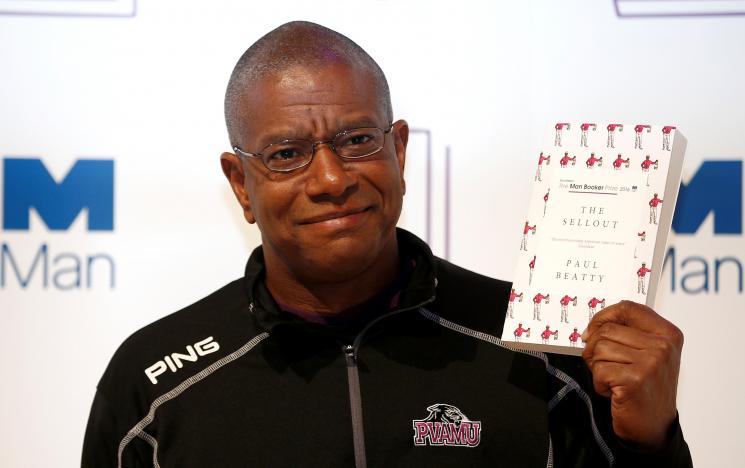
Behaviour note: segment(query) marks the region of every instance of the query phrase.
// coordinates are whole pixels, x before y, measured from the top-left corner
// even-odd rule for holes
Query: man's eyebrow
[[[278,143],[285,140],[289,140],[302,139],[314,141],[315,139],[310,128],[299,128],[287,127],[274,129],[264,134],[257,142],[259,147],[253,149],[260,151],[270,144]],[[329,127],[329,134],[323,137],[329,139],[346,130],[364,127],[378,127],[382,124],[384,129],[388,126],[387,122],[381,124],[371,117],[355,117],[357,118],[340,119],[338,124]]]
[[[378,127],[379,125],[383,125],[387,127],[387,123],[378,122],[371,117],[359,117],[355,118],[347,119],[342,119],[339,124],[334,134],[336,134],[345,130],[356,128],[367,127]]]
[[[309,139],[309,131],[306,129],[295,128],[287,127],[289,128],[275,129],[261,136],[258,141],[259,148],[256,149],[260,151],[260,150],[271,144],[280,142],[285,140],[296,139]]]

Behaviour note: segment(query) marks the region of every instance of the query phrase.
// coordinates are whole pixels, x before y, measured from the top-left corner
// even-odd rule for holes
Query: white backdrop
[[[690,234],[672,236],[675,258],[664,274],[657,309],[680,326],[686,335],[679,394],[680,418],[697,466],[738,466],[745,408],[738,396],[745,374],[737,348],[745,320],[742,280],[745,245],[741,227],[730,233],[715,232],[714,216],[741,221],[745,62],[740,57],[745,37],[745,15],[704,16],[716,2],[644,2],[645,11],[630,1],[436,2],[425,0],[315,1],[276,0],[269,5],[231,1],[117,0],[110,2],[55,0],[43,2],[0,0],[0,180],[4,209],[0,277],[0,415],[0,466],[15,467],[78,466],[85,423],[97,381],[118,344],[137,328],[198,299],[241,274],[248,253],[260,241],[255,227],[246,225],[219,168],[218,155],[229,147],[222,117],[222,99],[229,73],[242,51],[265,32],[292,18],[316,21],[352,37],[378,61],[389,78],[396,118],[406,118],[414,129],[408,158],[406,207],[401,224],[428,238],[435,252],[463,266],[499,278],[511,278],[536,155],[545,125],[559,121],[608,121],[677,124],[689,141],[683,181],[689,183],[703,163],[730,160],[728,184],[709,183],[698,194],[716,197],[735,194]],[[58,183],[79,159],[113,160],[113,230],[91,230],[86,208],[67,229],[49,230],[51,214],[30,209],[29,229],[15,229],[20,196],[39,186],[39,178],[10,186],[10,176],[21,177],[11,160],[38,158]],[[59,199],[45,199],[53,212]]]

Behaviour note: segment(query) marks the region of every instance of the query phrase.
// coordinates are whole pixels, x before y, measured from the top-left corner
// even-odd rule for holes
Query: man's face
[[[355,161],[343,161],[325,144],[317,145],[311,164],[289,173],[271,172],[258,158],[249,158],[241,165],[235,156],[228,153],[223,155],[223,167],[243,208],[246,219],[257,224],[261,232],[267,263],[277,260],[294,275],[306,281],[327,282],[348,279],[372,266],[380,256],[395,250],[395,226],[400,214],[405,188],[403,174],[408,127],[400,120],[385,137],[384,146],[377,154]],[[340,65],[318,68],[297,67],[260,81],[245,93],[241,102],[241,133],[236,142],[243,151],[258,152],[268,145],[286,139],[330,140],[340,131],[361,127],[378,127],[386,130],[389,125],[385,111],[380,104],[374,81],[368,74]],[[234,172],[237,163],[242,177]]]

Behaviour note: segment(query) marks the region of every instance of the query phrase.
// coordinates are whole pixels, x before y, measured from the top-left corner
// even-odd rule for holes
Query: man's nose
[[[356,176],[348,171],[344,167],[344,162],[334,151],[329,144],[324,143],[316,145],[314,157],[309,167],[310,174],[306,186],[306,192],[311,197],[315,197],[328,196],[336,198],[345,196],[349,190],[356,186],[357,181]]]

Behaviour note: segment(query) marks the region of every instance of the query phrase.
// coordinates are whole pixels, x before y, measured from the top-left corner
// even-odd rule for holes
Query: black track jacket
[[[398,230],[399,250],[412,266],[392,308],[384,307],[363,323],[334,326],[315,324],[280,310],[264,285],[263,252],[259,246],[248,260],[245,275],[198,302],[134,333],[115,353],[97,388],[83,447],[82,468],[189,467],[516,467],[691,466],[690,455],[677,420],[670,431],[666,448],[657,454],[643,454],[624,448],[612,433],[608,400],[593,392],[590,374],[581,358],[512,351],[499,342],[511,284],[478,275],[433,256],[426,244],[406,231]]]

